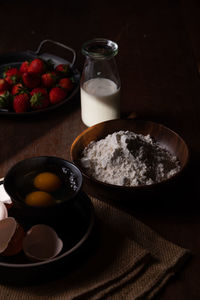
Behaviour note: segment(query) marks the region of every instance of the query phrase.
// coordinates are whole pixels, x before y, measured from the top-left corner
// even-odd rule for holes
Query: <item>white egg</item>
[[[7,204],[11,204],[12,202],[9,195],[7,193],[4,188],[3,184],[1,184],[0,187],[0,202],[7,203]],[[1,177],[0,181],[2,179]]]
[[[2,202],[0,202],[0,220],[2,220],[8,217],[8,212],[6,207],[4,203]]]

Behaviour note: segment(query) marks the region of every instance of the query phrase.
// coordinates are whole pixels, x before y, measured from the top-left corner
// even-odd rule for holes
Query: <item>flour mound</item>
[[[137,134],[129,131],[119,131],[108,135],[107,137],[96,142],[92,141],[84,150],[82,154],[81,163],[86,170],[87,173],[96,179],[100,181],[116,185],[125,186],[129,186],[150,185],[164,180],[169,178],[175,174],[180,170],[180,163],[178,159],[156,142],[148,135]]]

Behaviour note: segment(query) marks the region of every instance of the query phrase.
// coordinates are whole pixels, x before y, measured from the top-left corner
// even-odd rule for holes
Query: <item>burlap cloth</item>
[[[85,299],[89,300],[106,299],[113,300],[130,299],[152,299],[164,285],[170,277],[176,273],[185,260],[189,255],[189,251],[171,243],[160,236],[144,224],[122,211],[96,199],[92,199],[99,224],[99,241],[98,246],[93,254],[78,268],[66,276],[58,279],[52,282],[36,286],[15,287],[0,285],[0,299],[18,299],[22,300],[41,299],[66,299]]]

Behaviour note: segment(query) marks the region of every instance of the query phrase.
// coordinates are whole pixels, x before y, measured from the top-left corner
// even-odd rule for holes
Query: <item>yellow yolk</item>
[[[61,185],[61,181],[59,177],[53,173],[49,172],[45,172],[38,174],[34,179],[34,185],[37,189],[48,192],[53,192],[57,190]]]
[[[43,191],[35,191],[28,194],[25,199],[25,203],[28,205],[33,206],[49,206],[55,203],[55,201],[53,197],[48,193]]]

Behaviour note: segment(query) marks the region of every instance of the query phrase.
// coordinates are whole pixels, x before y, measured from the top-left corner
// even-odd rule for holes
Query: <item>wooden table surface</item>
[[[199,19],[200,9],[200,2],[196,0],[187,0],[119,1],[67,1],[63,0],[51,1],[26,0],[20,1],[0,1],[0,54],[10,52],[29,50],[35,50],[41,41],[48,38],[61,42],[75,49],[77,53],[77,68],[81,71],[83,66],[84,58],[81,53],[81,46],[85,41],[97,37],[104,37],[116,41],[119,46],[119,53],[117,57],[117,62],[122,83],[122,115],[135,111],[140,117],[162,123],[180,134],[188,144],[191,154],[191,158],[187,176],[183,184],[187,186],[188,193],[180,195],[179,203],[184,203],[173,209],[149,212],[140,213],[139,218],[169,240],[191,250],[193,254],[192,258],[183,269],[158,296],[157,299],[169,300],[180,299],[200,299],[200,213],[198,207],[200,177],[199,173],[200,163],[200,143],[199,139],[200,125],[200,79],[198,73],[198,60],[200,63],[200,23]],[[77,135],[86,128],[81,120],[79,94],[71,102],[50,113],[24,118],[16,118],[0,115],[0,177],[3,177],[12,165],[25,158],[43,155],[51,155],[69,159],[70,146]],[[67,52],[52,48],[48,50],[69,60]],[[178,193],[170,196],[176,204]]]

